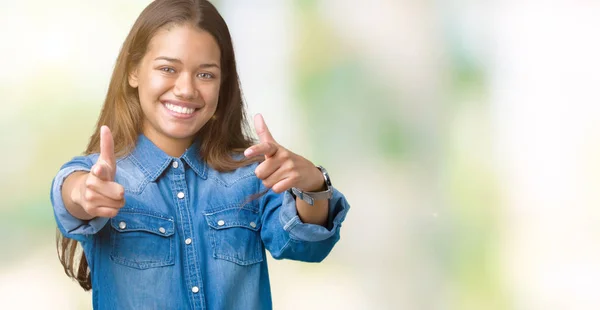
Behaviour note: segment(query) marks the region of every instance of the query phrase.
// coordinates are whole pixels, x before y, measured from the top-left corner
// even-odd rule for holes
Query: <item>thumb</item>
[[[106,126],[102,126],[100,132],[100,154],[98,160],[98,172],[97,176],[103,179],[107,178],[111,181],[114,180],[114,176],[116,171],[116,158],[114,152],[114,141],[110,129]]]
[[[260,113],[255,115],[254,119],[255,129],[259,138],[260,143],[267,142],[276,142],[272,136],[264,120],[263,116]]]

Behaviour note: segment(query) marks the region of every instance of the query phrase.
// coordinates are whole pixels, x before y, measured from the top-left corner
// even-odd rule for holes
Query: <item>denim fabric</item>
[[[340,227],[349,209],[348,201],[336,189],[329,205],[328,227],[302,223],[297,214],[294,197],[289,193],[277,194],[269,190],[264,196],[248,202],[252,195],[266,190],[254,173],[257,163],[229,172],[219,172],[210,168],[198,155],[196,142],[179,158],[170,157],[141,134],[134,151],[117,161],[116,182],[124,186],[126,203],[115,218],[96,218],[89,221],[79,220],[68,213],[61,198],[61,187],[66,177],[75,171],[89,171],[98,158],[98,154],[75,157],[61,168],[52,183],[51,199],[57,224],[63,235],[81,242],[91,270],[92,278],[93,309],[271,309],[271,295],[265,249],[276,259],[288,259],[310,262],[319,262],[327,256],[340,237]]]

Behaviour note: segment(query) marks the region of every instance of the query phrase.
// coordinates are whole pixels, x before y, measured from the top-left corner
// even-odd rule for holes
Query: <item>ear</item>
[[[129,73],[128,78],[129,85],[133,88],[137,88],[139,84],[138,81],[138,71],[137,67]]]

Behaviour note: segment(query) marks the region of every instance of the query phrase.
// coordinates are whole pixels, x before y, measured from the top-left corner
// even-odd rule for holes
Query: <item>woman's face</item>
[[[129,75],[129,84],[138,90],[142,110],[144,115],[143,126],[143,133],[152,141],[168,153],[181,152],[190,145],[196,133],[209,121],[216,111],[221,80],[220,61],[220,50],[214,38],[207,32],[190,25],[175,25],[159,30],[151,40],[147,51],[136,70]]]

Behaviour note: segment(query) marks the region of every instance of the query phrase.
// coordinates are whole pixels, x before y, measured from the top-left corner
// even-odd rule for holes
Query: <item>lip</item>
[[[163,105],[167,103],[187,108],[198,109],[202,108],[201,107],[200,105],[188,102],[173,100],[162,100],[160,101]]]
[[[164,108],[167,113],[176,118],[181,119],[188,119],[194,117],[197,113],[201,107],[199,105],[186,102],[171,100],[161,100],[162,107]],[[191,108],[195,110],[193,113],[189,114],[180,113],[173,111],[169,109],[164,105],[168,103],[174,105],[183,107],[187,108]]]

